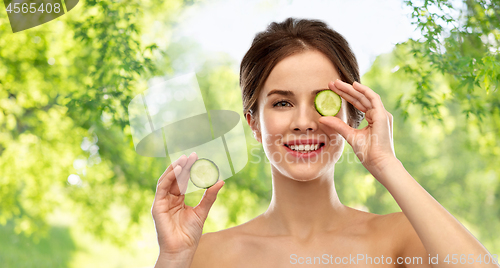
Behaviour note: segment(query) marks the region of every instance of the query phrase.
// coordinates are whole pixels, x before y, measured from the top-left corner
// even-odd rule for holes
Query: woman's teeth
[[[320,144],[313,144],[309,145],[290,145],[289,148],[295,151],[301,152],[302,153],[306,153],[317,150],[320,146]]]

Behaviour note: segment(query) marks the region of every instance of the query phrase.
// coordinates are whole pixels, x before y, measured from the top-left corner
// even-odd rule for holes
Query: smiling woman
[[[466,255],[469,267],[499,267],[493,262],[486,263],[477,261],[495,258],[449,213],[413,179],[395,155],[392,138],[392,115],[386,111],[379,95],[369,88],[359,83],[359,72],[355,58],[344,38],[321,21],[290,18],[281,23],[271,23],[265,32],[258,33],[241,63],[240,84],[242,90],[244,113],[257,141],[261,143],[270,162],[273,186],[271,202],[267,211],[247,223],[218,232],[202,234],[203,225],[219,190],[224,185],[222,181],[207,189],[199,205],[193,208],[185,205],[176,180],[185,177],[198,155],[183,156],[169,166],[159,180],[152,212],[158,235],[160,253],[156,267],[288,267],[297,264],[340,264],[351,267],[361,264],[361,267],[437,267],[453,265],[453,256]],[[344,148],[344,140],[348,142],[365,168],[389,191],[403,212],[380,215],[360,211],[341,204],[335,188],[334,177],[335,166]],[[332,90],[342,98],[341,110],[334,116],[322,116],[316,109],[314,102],[316,95],[322,90]],[[364,115],[368,125],[362,129],[357,129]]]

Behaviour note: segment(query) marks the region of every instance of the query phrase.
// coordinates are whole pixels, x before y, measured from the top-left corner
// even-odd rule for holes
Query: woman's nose
[[[295,131],[303,132],[312,131],[316,131],[318,126],[317,119],[318,121],[319,115],[315,109],[314,106],[310,107],[305,107],[303,106],[297,110],[297,114],[293,117],[291,128]]]

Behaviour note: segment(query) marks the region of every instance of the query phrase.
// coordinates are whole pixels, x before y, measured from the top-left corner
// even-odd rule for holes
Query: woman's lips
[[[317,155],[322,151],[325,146],[325,144],[322,144],[317,150],[306,153],[301,153],[297,151],[295,151],[284,145],[283,146],[285,147],[286,151],[293,155],[294,156],[300,158],[308,158],[313,157]]]

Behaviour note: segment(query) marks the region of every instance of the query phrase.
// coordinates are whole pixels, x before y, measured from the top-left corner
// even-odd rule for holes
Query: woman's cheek
[[[267,133],[270,137],[270,140],[274,142],[274,140],[278,139],[286,134],[287,125],[286,120],[285,118],[279,118],[279,114],[274,117],[265,119],[265,127],[267,131]]]
[[[340,134],[330,134],[330,145],[333,146],[339,146],[343,144],[345,140],[344,139]]]

